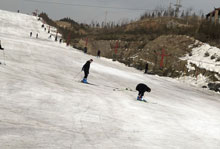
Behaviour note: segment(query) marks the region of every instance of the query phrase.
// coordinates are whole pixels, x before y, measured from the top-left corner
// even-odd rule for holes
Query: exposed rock
[[[208,86],[210,90],[214,90],[216,92],[220,92],[220,83],[209,83]]]

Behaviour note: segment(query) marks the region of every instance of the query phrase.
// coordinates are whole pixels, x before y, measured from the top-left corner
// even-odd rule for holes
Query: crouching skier
[[[137,100],[144,101],[146,102],[147,101],[143,99],[144,93],[145,91],[150,92],[151,92],[151,89],[146,85],[142,83],[141,83],[136,86],[136,90],[139,92],[137,98]]]
[[[87,82],[87,78],[89,73],[90,65],[93,60],[91,59],[89,60],[83,65],[82,70],[83,72],[84,70],[84,77],[82,81],[81,82],[85,83],[89,83]]]

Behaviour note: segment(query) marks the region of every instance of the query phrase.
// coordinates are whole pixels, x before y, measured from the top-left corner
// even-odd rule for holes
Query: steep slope
[[[204,90],[195,88],[172,79],[155,76],[145,75],[133,68],[129,68],[119,63],[103,58],[99,59],[95,57],[85,54],[77,50],[55,42],[48,38],[48,34],[41,28],[41,22],[34,17],[5,11],[0,11],[0,39],[5,50],[6,58],[6,65],[0,65],[0,84],[1,88],[0,97],[0,148],[7,149],[38,149],[95,148],[197,148],[219,148],[220,144],[220,95]],[[136,85],[141,82],[148,84],[152,89],[151,93],[145,95],[149,103],[140,102],[135,100],[138,93],[124,89],[129,88],[134,90]],[[84,76],[80,72],[83,64],[90,58],[94,59],[91,68],[88,80],[96,85],[88,85],[78,82]],[[30,30],[34,33],[39,33],[39,39],[29,37]],[[113,90],[118,87],[120,90]],[[3,61],[1,56],[0,60]]]

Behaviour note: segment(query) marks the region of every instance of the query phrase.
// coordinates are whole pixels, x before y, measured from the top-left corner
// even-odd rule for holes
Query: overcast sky
[[[20,12],[32,14],[30,13],[37,9],[41,12],[46,12],[50,18],[57,20],[65,17],[69,17],[76,21],[80,23],[91,23],[92,20],[101,22],[106,20],[107,21],[113,21],[118,22],[123,20],[132,19],[134,20],[139,18],[145,11],[151,11],[158,7],[167,8],[170,2],[175,5],[176,0],[0,0],[0,9],[4,10],[15,11],[20,10]],[[181,0],[182,7],[181,10],[186,9],[191,7],[194,11],[198,13],[202,11],[206,13],[214,9],[214,7],[220,7],[220,0]]]

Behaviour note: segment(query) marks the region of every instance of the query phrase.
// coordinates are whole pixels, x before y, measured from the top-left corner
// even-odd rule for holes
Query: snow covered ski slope
[[[155,148],[168,149],[172,148],[185,149],[220,149],[220,95],[206,90],[199,89],[172,79],[149,75],[145,75],[141,72],[105,58],[97,58],[83,53],[77,50],[54,41],[54,39],[48,39],[48,34],[41,27],[41,22],[34,17],[0,10],[0,39],[5,50],[6,60],[6,65],[0,65],[0,149],[113,149],[150,149]],[[145,96],[149,103],[136,101],[137,92],[124,89],[130,87],[133,91],[138,83],[145,83],[152,89],[151,93],[146,93]],[[88,81],[97,85],[87,85],[79,82],[83,76],[83,72],[77,76],[85,62],[91,58],[94,60],[91,66]],[[39,39],[34,38],[37,31],[39,34]],[[0,52],[0,61],[3,61],[3,56]],[[33,32],[33,36],[31,39],[28,33]]]

